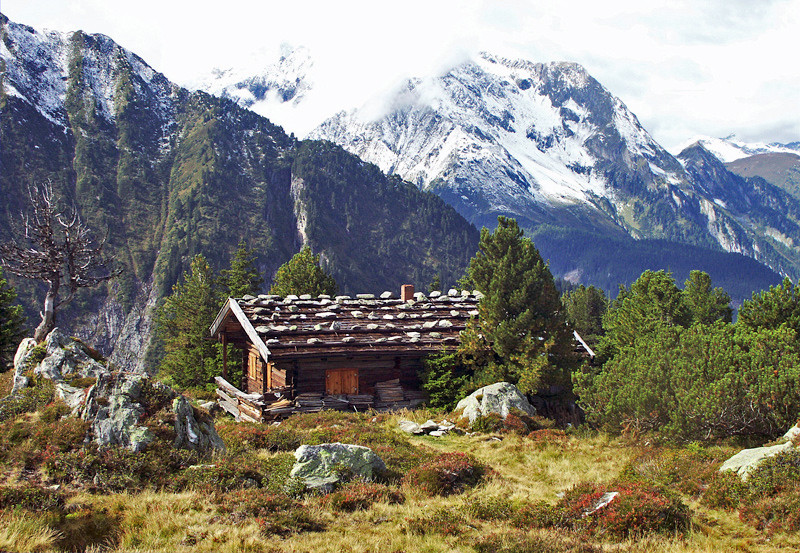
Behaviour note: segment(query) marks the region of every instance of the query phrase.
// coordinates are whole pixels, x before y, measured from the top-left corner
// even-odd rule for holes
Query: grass
[[[450,495],[429,495],[392,477],[381,484],[344,487],[340,498],[301,493],[276,501],[265,495],[265,505],[274,505],[265,522],[274,523],[280,515],[283,523],[267,524],[251,513],[259,494],[282,494],[280,470],[271,474],[276,484],[250,490],[215,490],[208,483],[176,493],[154,488],[128,493],[95,493],[67,484],[60,489],[66,499],[55,511],[35,512],[18,507],[0,509],[0,550],[40,551],[69,550],[125,552],[145,551],[194,552],[383,552],[430,553],[439,551],[545,553],[560,551],[591,553],[596,551],[678,553],[733,551],[760,553],[800,549],[798,533],[765,533],[741,521],[735,511],[710,508],[701,502],[703,488],[728,450],[693,446],[674,450],[637,444],[603,434],[543,434],[530,437],[512,433],[435,437],[403,435],[397,428],[398,420],[442,420],[435,412],[418,411],[386,416],[328,414],[300,417],[285,426],[303,440],[332,436],[373,444],[384,438],[394,445],[396,467],[419,466],[442,453],[468,453],[494,471],[481,484]],[[623,474],[675,490],[692,511],[692,524],[685,536],[651,535],[617,541],[567,528],[527,528],[514,518],[521,506],[542,502],[556,506],[559,494],[585,482],[613,486]],[[282,466],[288,434],[256,435],[251,427],[243,427],[242,432],[226,429],[241,440],[240,456]],[[47,486],[46,476],[30,467],[21,470],[7,462],[0,466],[3,486],[21,486],[27,482]],[[300,519],[306,531],[291,531],[292,524]],[[264,447],[248,449],[248,439]],[[348,508],[351,498],[365,501]]]

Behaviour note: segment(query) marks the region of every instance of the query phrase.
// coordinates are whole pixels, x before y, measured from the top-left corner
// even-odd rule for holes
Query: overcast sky
[[[316,118],[363,103],[375,92],[388,89],[405,76],[429,74],[470,53],[481,50],[536,61],[574,61],[583,64],[591,74],[628,105],[654,137],[671,151],[695,135],[725,136],[732,133],[747,141],[800,141],[800,0],[652,0],[618,1],[588,0],[491,1],[469,0],[337,1],[267,0],[3,0],[0,9],[10,20],[41,28],[106,34],[181,85],[192,81],[215,67],[229,67],[252,62],[254,51],[267,63],[277,58],[281,43],[308,46],[323,82],[328,113],[313,114]]]

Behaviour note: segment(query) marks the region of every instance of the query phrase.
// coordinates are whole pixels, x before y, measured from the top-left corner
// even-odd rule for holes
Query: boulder
[[[411,434],[419,435],[424,433],[419,424],[412,421],[406,420],[400,420],[399,425],[400,429],[405,432]]]
[[[194,409],[184,396],[180,395],[173,400],[172,407],[176,417],[174,428],[176,436],[173,445],[179,448],[191,449],[199,451],[225,451],[224,443],[217,433],[212,421],[198,421]]]
[[[779,453],[793,449],[794,445],[790,442],[786,442],[778,445],[761,447],[743,450],[725,461],[718,471],[723,472],[728,470],[735,471],[743,480],[748,478],[750,473],[766,459]]]
[[[89,390],[82,414],[83,419],[91,422],[91,429],[96,443],[103,446],[114,445],[128,448],[134,451],[142,451],[155,437],[147,427],[140,424],[141,417],[159,410],[168,410],[174,414],[174,424],[167,420],[159,420],[157,424],[166,425],[172,424],[175,435],[173,446],[204,452],[224,451],[225,447],[212,422],[199,420],[187,399],[162,383],[153,381],[146,375],[130,373],[110,373],[100,377],[95,385]]]
[[[480,417],[495,413],[504,418],[514,409],[518,409],[532,416],[536,414],[536,409],[530,404],[526,398],[514,385],[507,382],[499,382],[479,389],[460,401],[456,406],[456,411],[461,411],[461,418],[467,418],[471,424]]]
[[[12,391],[12,395],[29,384],[29,378],[24,374],[28,368],[31,359],[36,353],[33,349],[37,344],[33,338],[24,338],[18,347],[14,357],[14,381]]]
[[[791,442],[800,437],[800,423],[798,423],[792,427],[784,434],[783,439]]]
[[[420,429],[424,432],[429,433],[433,431],[439,430],[439,424],[430,419],[420,425]]]
[[[369,447],[340,443],[336,442],[318,445],[301,445],[295,452],[296,461],[289,475],[303,481],[308,488],[319,490],[330,490],[336,483],[353,477],[370,480],[386,468],[384,462]]]

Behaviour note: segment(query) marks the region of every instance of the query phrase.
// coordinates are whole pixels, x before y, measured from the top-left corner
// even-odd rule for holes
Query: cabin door
[[[358,394],[358,369],[332,369],[326,371],[326,394],[330,395],[353,394]]]

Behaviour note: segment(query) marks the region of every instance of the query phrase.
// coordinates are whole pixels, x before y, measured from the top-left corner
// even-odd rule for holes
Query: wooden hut
[[[228,299],[211,327],[211,336],[223,343],[223,380],[228,378],[228,345],[244,350],[240,394],[271,399],[288,399],[297,403],[292,407],[312,406],[327,407],[324,401],[353,401],[372,406],[407,401],[415,396],[420,399],[418,373],[427,355],[459,346],[460,334],[470,318],[478,315],[477,304],[481,293],[451,290],[445,294],[434,292],[427,296],[413,291],[413,286],[405,285],[399,298],[387,291],[379,297],[369,294],[329,297],[259,295]],[[374,405],[368,401],[369,397],[375,397]]]

